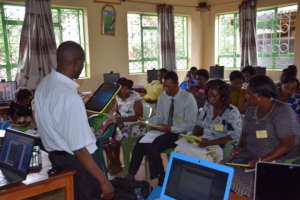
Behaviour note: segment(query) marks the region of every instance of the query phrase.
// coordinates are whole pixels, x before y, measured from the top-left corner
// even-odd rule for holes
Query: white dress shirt
[[[79,85],[68,77],[58,72],[53,71],[41,81],[35,93],[33,106],[34,110],[35,118],[40,136],[43,144],[47,151],[66,151],[73,155],[73,151],[80,149],[84,147],[91,153],[94,153],[97,148],[95,136],[92,132],[88,122],[87,116],[84,104],[77,91]]]
[[[160,97],[159,97],[157,105],[156,114],[149,121],[153,124],[158,125],[163,124],[167,124],[168,120],[171,102],[172,97],[174,99],[174,105],[173,124],[171,127],[171,132],[176,134],[181,133],[185,133],[191,131],[194,127],[196,123],[198,110],[197,109],[197,105],[194,97],[188,92],[180,89],[174,97],[173,97],[167,95],[164,91]]]

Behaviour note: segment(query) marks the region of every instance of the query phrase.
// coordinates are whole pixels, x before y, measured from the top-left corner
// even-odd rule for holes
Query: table
[[[48,158],[48,154],[42,150],[42,164],[43,166],[41,171],[37,173],[29,173],[24,181],[20,183],[0,189],[0,200],[16,200],[23,199],[31,197],[51,191],[58,189],[64,189],[65,193],[65,200],[73,200],[74,198],[73,179],[73,175],[76,173],[75,170],[68,170],[62,171],[52,176],[48,176],[47,171],[51,168],[51,164]]]

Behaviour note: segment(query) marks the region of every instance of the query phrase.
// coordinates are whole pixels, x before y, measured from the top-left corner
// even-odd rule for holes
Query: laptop
[[[16,183],[20,182],[25,179],[29,168],[29,163],[31,159],[32,152],[34,143],[34,138],[26,136],[12,130],[7,130],[4,139],[0,155],[0,188],[6,186]]]
[[[8,81],[6,82],[0,82],[0,106],[9,106],[12,100],[13,101],[15,99],[15,95],[17,88],[17,83],[14,81]]]
[[[254,193],[254,200],[296,200],[300,199],[300,165],[289,164],[285,164],[262,162],[258,162],[256,168],[255,178]]]
[[[109,73],[104,73],[103,75],[104,79],[104,83],[106,83],[115,84],[118,80],[120,78],[120,74],[119,73],[115,73],[112,71]]]
[[[147,79],[148,83],[150,83],[154,80],[158,80],[158,70],[156,70],[155,68],[151,70],[147,70]]]
[[[117,84],[105,83],[103,83],[96,91],[86,104],[86,109],[88,112],[98,114],[104,112],[105,110],[110,104],[118,93],[121,87]]]
[[[185,155],[179,153],[173,152],[171,156],[169,161],[167,170],[162,188],[155,188],[153,196],[150,196],[147,200],[217,200],[228,200],[234,170],[230,167],[219,164],[206,161],[196,158]],[[158,197],[157,194],[161,194]]]

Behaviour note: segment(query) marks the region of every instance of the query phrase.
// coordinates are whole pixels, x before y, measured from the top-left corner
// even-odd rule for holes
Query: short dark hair
[[[178,83],[178,76],[176,72],[170,71],[169,72],[168,71],[164,77],[164,80],[172,80],[173,83]]]
[[[166,74],[168,71],[167,69],[163,68],[159,69],[159,72],[162,73]]]
[[[242,72],[236,70],[231,72],[229,77],[230,81],[237,80],[237,79],[240,80],[244,81],[245,80],[243,75]]]
[[[227,107],[230,105],[230,92],[228,84],[222,80],[218,79],[213,79],[215,80],[211,80],[207,83],[205,92],[206,94],[207,99],[208,97],[208,91],[211,89],[217,89],[219,91],[221,98],[222,103]]]
[[[32,94],[30,90],[26,89],[20,89],[16,92],[15,97],[16,95],[16,99],[18,102],[31,98],[32,96]]]
[[[256,71],[254,67],[250,66],[246,66],[242,71],[242,73],[246,73],[246,72],[250,74],[252,76],[256,74]]]
[[[208,70],[204,69],[199,69],[196,73],[197,76],[201,76],[205,78],[207,81],[209,78],[209,74]]]
[[[297,70],[298,72],[297,67],[296,65],[290,65],[286,68],[288,69],[296,75],[297,75]]]
[[[117,84],[122,85],[120,86],[125,87],[129,89],[133,89],[132,88],[134,84],[135,83],[131,80],[124,78],[126,77],[122,77],[117,80]]]
[[[280,79],[280,83],[283,84],[294,82],[298,83],[297,84],[297,87],[299,87],[299,82],[297,78],[296,77],[295,73],[293,71],[289,71],[287,67],[287,71],[283,71],[283,73],[281,75]]]
[[[197,67],[193,66],[190,68],[190,71],[194,72],[198,70]]]
[[[60,44],[56,52],[57,60],[57,67],[59,68],[65,65],[67,65],[77,60],[83,60],[85,59],[85,55],[83,49],[78,43],[71,41],[67,41]]]
[[[267,76],[263,75],[258,75],[250,79],[248,87],[249,90],[262,96],[269,98],[276,98],[277,94],[277,89],[275,84],[272,79]]]

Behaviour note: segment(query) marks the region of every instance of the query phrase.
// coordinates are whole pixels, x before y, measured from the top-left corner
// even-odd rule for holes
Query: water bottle
[[[141,188],[136,188],[135,187],[134,192],[136,196],[136,199],[139,200],[144,200],[144,197],[142,195]]]

